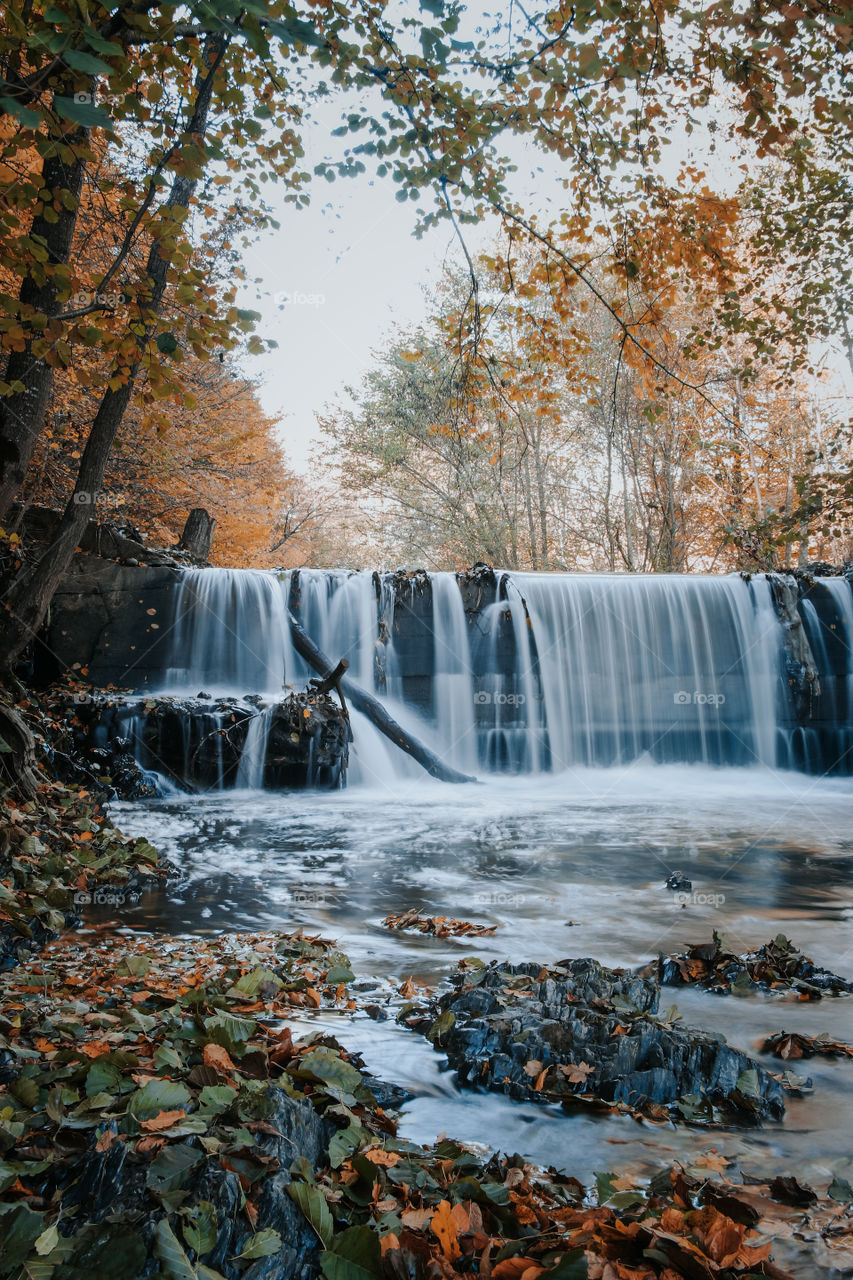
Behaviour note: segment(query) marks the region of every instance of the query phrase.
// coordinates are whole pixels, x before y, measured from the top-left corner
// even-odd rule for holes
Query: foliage
[[[61,781],[56,772],[67,743],[65,728],[33,699],[19,704],[18,710],[33,729],[37,745],[37,760],[41,785],[32,800],[22,800],[7,789],[0,798],[0,954],[5,962],[23,956],[63,929],[78,916],[80,896],[90,899],[97,894],[122,895],[141,892],[141,886],[160,882],[168,871],[151,844],[144,839],[128,840],[114,826],[103,805],[104,792],[95,779],[90,785]]]
[[[434,301],[435,315],[429,325],[399,337],[349,406],[324,416],[328,458],[350,493],[362,493],[376,506],[365,513],[383,557],[422,558],[435,567],[458,568],[481,557],[508,568],[670,571],[715,567],[774,568],[790,565],[794,547],[801,561],[844,555],[853,511],[849,503],[849,436],[804,371],[791,373],[781,386],[772,371],[744,373],[745,340],[721,330],[713,305],[727,281],[724,248],[736,229],[729,208],[703,215],[718,266],[711,272],[695,256],[690,235],[669,224],[644,229],[631,251],[642,263],[629,283],[619,281],[624,263],[600,245],[585,248],[600,300],[588,301],[554,255],[506,241],[476,264],[482,280],[476,324],[464,310],[464,281],[452,277]],[[620,301],[633,318],[627,326],[639,345],[630,345],[609,308]],[[696,218],[696,199],[684,219]]]

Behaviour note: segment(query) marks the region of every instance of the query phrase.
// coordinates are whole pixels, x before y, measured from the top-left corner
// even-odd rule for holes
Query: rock
[[[666,888],[673,891],[686,892],[692,891],[692,883],[688,877],[682,871],[675,871],[668,876],[665,883]]]
[[[466,973],[455,979],[455,988],[430,1007],[435,1020],[427,1033],[445,1052],[461,1084],[487,1087],[521,1100],[560,1101],[571,1107],[582,1096],[660,1118],[667,1114],[694,1122],[728,1119],[751,1124],[784,1113],[782,1088],[764,1068],[717,1036],[657,1020],[659,992],[658,983],[623,970],[610,970],[591,959],[568,959],[547,968],[534,963],[516,965],[492,963],[470,976]]]
[[[788,685],[792,692],[798,719],[806,721],[811,714],[814,702],[820,696],[820,684],[817,666],[799,611],[799,589],[797,579],[791,575],[769,574],[768,578],[775,607],[783,629],[786,669]]]
[[[135,799],[161,794],[158,775],[168,777],[187,789],[235,786],[252,722],[261,714],[267,717],[264,759],[259,773],[264,786],[273,789],[313,787],[331,789],[345,785],[350,726],[338,703],[327,695],[292,694],[267,708],[257,700],[155,697],[140,699],[106,696],[100,698],[75,695],[65,707],[72,712],[75,726],[74,743],[76,754],[102,778],[108,779],[123,798]]]

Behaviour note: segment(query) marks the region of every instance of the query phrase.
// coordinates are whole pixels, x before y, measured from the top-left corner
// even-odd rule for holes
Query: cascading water
[[[765,579],[679,577],[637,577],[513,574],[506,577],[506,608],[510,611],[517,659],[508,682],[512,687],[497,706],[496,731],[501,734],[508,707],[516,707],[526,745],[527,767],[534,769],[621,764],[646,756],[655,760],[723,764],[775,764],[776,698],[782,659],[780,626]],[[501,619],[501,604],[493,610],[493,625]],[[500,676],[493,698],[500,698]]]
[[[288,672],[298,670],[286,615],[285,596],[276,575],[262,571],[215,568],[186,570],[179,585],[172,644],[173,664],[165,680],[167,690],[192,694],[201,689],[238,696],[247,693],[281,693]]]
[[[204,569],[186,573],[179,596],[169,688],[271,694],[304,686],[313,674],[290,643],[288,609],[332,662],[347,658],[350,677],[381,699],[400,723],[458,769],[470,771],[553,771],[648,761],[849,771],[853,708],[853,593],[846,579],[822,579],[817,594],[801,602],[801,615],[822,684],[818,720],[805,730],[793,710],[786,665],[785,636],[766,577],[499,573],[473,598],[456,574],[380,575],[364,572],[306,570],[283,573]],[[353,713],[354,749],[350,779],[377,784],[399,776],[419,776],[418,766],[388,743],[364,717]],[[263,712],[251,723],[237,780],[239,786],[259,786],[263,779],[266,721]]]

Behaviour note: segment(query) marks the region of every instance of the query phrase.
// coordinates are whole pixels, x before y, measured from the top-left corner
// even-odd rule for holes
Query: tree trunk
[[[27,800],[34,796],[42,780],[37,767],[34,737],[28,726],[16,710],[7,704],[0,702],[0,778],[3,788]]]
[[[73,494],[59,522],[53,541],[39,560],[19,572],[5,598],[0,635],[0,668],[10,668],[41,626],[54,593],[66,573],[89,518],[92,506],[101,490],[106,466],[115,438],[133,393],[144,347],[149,340],[165,293],[171,258],[157,239],[152,244],[147,262],[148,296],[144,304],[146,319],[144,331],[137,337],[138,353],[135,361],[124,374],[125,382],[116,389],[109,388],[103,396],[84,450]],[[218,34],[209,38],[205,52],[205,70],[198,73],[196,106],[187,129],[187,136],[202,142],[206,133],[214,77],[230,37]],[[177,175],[165,206],[167,210],[187,209],[198,180]]]
[[[365,714],[375,726],[396,746],[408,754],[432,776],[440,780],[453,783],[464,783],[477,782],[476,778],[461,773],[448,766],[395,722],[378,700],[346,676],[340,682],[340,686],[354,707]],[[332,663],[314,643],[293,615],[287,613],[294,646],[307,663],[325,679],[332,669]]]
[[[88,130],[79,127],[70,135],[56,141],[57,151],[44,161],[40,185],[52,194],[44,203],[45,212],[48,208],[57,220],[50,223],[43,212],[34,217],[30,229],[30,239],[41,242],[48,255],[44,280],[38,281],[33,268],[22,280],[19,296],[23,316],[32,308],[35,314],[51,319],[60,313],[59,287],[50,269],[68,262],[76,225],[86,160],[81,152],[87,145]],[[22,350],[9,353],[4,378],[8,384],[20,384],[21,389],[0,400],[0,520],[5,518],[24,481],[38,438],[43,428],[53,383],[54,369],[46,360],[33,354],[32,345],[35,338],[43,341],[43,333],[37,332],[34,338],[27,340]],[[69,150],[74,158],[67,161],[62,158]],[[59,193],[68,193],[72,199],[61,199]]]
[[[191,510],[184,527],[178,546],[182,550],[186,551],[196,560],[206,562],[209,558],[216,521],[204,508],[196,508]]]

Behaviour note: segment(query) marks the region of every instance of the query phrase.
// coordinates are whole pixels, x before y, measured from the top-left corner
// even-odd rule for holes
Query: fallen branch
[[[388,713],[379,701],[348,677],[343,677],[337,687],[344,690],[352,705],[361,712],[397,747],[411,756],[432,776],[440,780],[453,783],[470,783],[478,780],[448,766],[423,744],[406,732]],[[308,664],[325,680],[333,674],[331,662],[314,643],[291,612],[287,614],[295,648]]]

